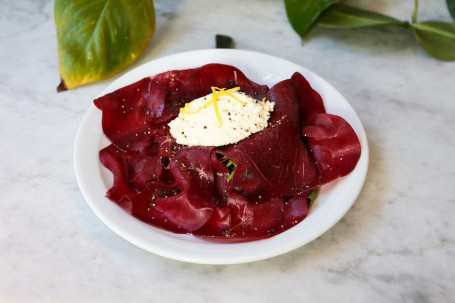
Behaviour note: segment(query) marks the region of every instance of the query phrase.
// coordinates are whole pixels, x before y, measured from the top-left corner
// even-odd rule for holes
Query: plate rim
[[[78,127],[74,141],[73,154],[73,163],[77,183],[84,198],[89,207],[102,222],[112,231],[125,240],[145,250],[160,256],[184,262],[203,264],[238,264],[268,259],[286,253],[309,243],[329,230],[347,213],[357,199],[363,187],[367,175],[369,160],[369,151],[368,142],[362,122],[352,106],[331,84],[316,74],[303,66],[281,58],[259,52],[233,49],[206,49],[178,53],[155,59],[141,65],[124,74],[109,84],[103,91],[100,96],[141,79],[146,75],[150,76],[150,69],[155,70],[154,74],[174,69],[190,68],[200,66],[199,62],[216,56],[219,62],[211,63],[226,63],[233,58],[244,58],[246,62],[250,61],[265,60],[286,66],[289,70],[294,69],[302,73],[316,90],[323,88],[330,98],[337,98],[342,101],[342,108],[350,114],[350,120],[355,120],[354,128],[361,143],[362,150],[361,157],[354,171],[330,184],[328,191],[343,185],[345,181],[353,178],[354,173],[358,180],[349,200],[340,207],[325,210],[331,215],[331,221],[321,225],[321,222],[310,222],[319,229],[300,241],[288,242],[297,231],[296,227],[311,218],[311,214],[296,226],[278,235],[266,239],[249,242],[237,243],[218,243],[202,240],[198,240],[205,251],[210,250],[211,254],[203,255],[197,255],[194,251],[184,253],[180,250],[172,250],[181,248],[177,243],[184,241],[181,236],[151,226],[139,220],[122,210],[121,213],[112,210],[112,206],[119,207],[104,196],[108,188],[102,193],[104,197],[103,201],[109,201],[110,207],[101,209],[98,204],[100,199],[87,184],[87,174],[82,163],[85,157],[92,155],[84,148],[84,140],[91,139],[96,140],[96,138],[87,138],[87,132],[100,131],[90,122],[99,118],[99,128],[101,128],[101,111],[96,108],[93,102],[86,111]],[[146,243],[149,237],[140,237],[131,234],[131,230],[120,225],[115,220],[119,217],[135,227],[133,232],[137,229],[145,231],[151,229],[155,232],[158,240],[165,241],[160,245]],[[215,249],[214,245],[232,250],[239,250],[248,251],[253,249],[256,254],[232,255],[234,256],[217,255],[221,249]],[[270,250],[266,247],[275,246],[286,240],[288,244],[283,248]],[[183,58],[196,58],[191,65],[185,64]],[[161,67],[162,63],[170,63],[175,67],[168,68],[166,64]],[[249,78],[253,80],[242,67],[238,67]],[[95,154],[100,166],[98,153]],[[99,142],[108,139],[98,138]],[[327,100],[323,98],[325,106]],[[190,250],[195,248],[190,245]]]

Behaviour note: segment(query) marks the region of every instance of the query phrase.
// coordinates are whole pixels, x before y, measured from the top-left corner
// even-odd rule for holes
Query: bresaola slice
[[[229,185],[230,191],[246,197],[253,201],[268,199],[274,196],[293,196],[316,188],[319,184],[319,175],[316,165],[310,157],[297,129],[292,124],[289,118],[285,117],[265,129],[268,130],[259,132],[220,152],[236,164],[236,169]]]
[[[221,64],[208,64],[198,68],[183,70],[174,70],[146,78],[95,100],[95,105],[103,111],[102,123],[104,132],[113,144],[100,151],[100,161],[114,174],[114,183],[106,196],[142,221],[175,233],[192,233],[199,237],[221,241],[250,241],[272,236],[284,231],[303,220],[308,215],[308,194],[314,189],[340,176],[344,176],[353,170],[360,156],[360,144],[354,131],[343,118],[325,113],[321,97],[301,74],[295,73],[292,77],[277,84],[271,88],[250,81],[238,68]],[[223,88],[240,87],[241,91],[259,100],[263,98],[275,103],[275,110],[272,114],[267,128],[237,143],[222,148],[178,145],[170,135],[167,123],[177,116],[180,108],[186,103],[210,93],[213,86]],[[224,156],[235,163],[235,172],[228,183],[229,170],[221,161]]]
[[[301,125],[312,119],[317,115],[325,111],[320,97],[300,74],[294,74],[292,78],[280,82],[272,87],[265,96],[266,99],[275,103],[275,108],[270,118],[267,130],[254,134],[248,138],[228,147],[220,152],[236,164],[236,172],[229,186],[231,190],[244,196],[253,201],[269,198],[276,195],[293,196],[309,191],[321,185],[321,177],[313,160],[310,156],[304,143],[301,138]],[[311,110],[305,110],[310,106]]]
[[[159,218],[169,228],[177,232],[194,232],[208,222],[212,214],[217,203],[217,198],[214,179],[214,172],[211,165],[211,155],[214,151],[214,148],[200,147],[191,147],[181,150],[177,153],[174,159],[171,159],[167,167],[175,178],[173,184],[164,186],[170,188],[178,188],[178,190],[158,194],[150,193],[145,195],[141,194],[133,199],[132,213],[146,222],[153,222]],[[160,184],[160,181],[151,181],[149,186],[152,190],[156,190],[154,187]]]
[[[119,148],[113,144],[111,144],[100,151],[99,155],[101,163],[113,173],[113,185],[106,194],[106,197],[122,206],[122,207],[130,211],[131,207],[131,198],[136,192],[131,186],[129,181],[130,177],[129,168],[129,164],[137,153],[133,151],[126,151]]]
[[[297,96],[299,118],[300,122],[300,127],[310,124],[316,114],[325,113],[325,110],[322,98],[311,86],[307,80],[299,73],[294,73],[291,78],[294,87],[296,91]]]
[[[360,143],[352,127],[342,118],[338,116],[329,114],[318,114],[314,116],[311,124],[303,127],[302,132],[304,138],[307,138],[308,145],[313,156],[317,162],[323,179],[323,183],[327,183],[337,178],[349,174],[355,167],[360,157],[361,151]]]

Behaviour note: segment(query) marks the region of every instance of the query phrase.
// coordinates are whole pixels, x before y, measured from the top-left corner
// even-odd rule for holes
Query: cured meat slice
[[[123,149],[137,150],[148,145],[149,139],[149,135],[153,131],[147,121],[147,116],[151,114],[148,109],[148,101],[151,90],[153,92],[151,78],[146,78],[137,82],[99,98],[94,100],[94,104],[103,111],[102,120],[102,125],[104,133],[110,140],[114,144]]]
[[[253,201],[270,198],[271,196],[278,195],[290,196],[313,189],[318,183],[319,174],[302,141],[299,134],[289,119],[284,119],[269,127],[266,132],[259,132],[220,152],[235,163],[236,167],[233,177],[229,183],[229,190],[246,197]]]
[[[216,207],[212,215],[206,223],[206,224],[193,233],[200,237],[205,238],[209,238],[213,239],[217,238],[222,239],[226,238],[230,229],[232,225],[232,221],[231,210],[229,207],[226,206],[222,207]]]
[[[307,138],[310,151],[317,162],[323,179],[323,183],[329,182],[337,178],[349,174],[355,167],[361,155],[361,147],[357,136],[350,124],[341,117],[330,114],[319,114],[314,117],[311,125],[304,127],[302,131],[303,136]]]
[[[293,197],[287,201],[284,208],[284,212],[282,224],[280,226],[280,231],[285,230],[297,224],[303,220],[308,214],[308,192],[301,194]]]
[[[325,113],[325,109],[320,95],[315,91],[304,77],[299,73],[294,73],[291,79],[285,80],[278,83],[271,88],[266,95],[266,99],[275,102],[275,109],[270,121],[271,124],[279,120],[283,119],[284,116],[288,116],[296,128],[299,128],[310,123],[316,114],[321,113]]]
[[[120,149],[113,144],[112,144],[101,150],[99,154],[101,163],[113,173],[113,186],[108,191],[106,195],[109,199],[117,203],[127,210],[131,210],[131,206],[129,203],[131,200],[131,196],[135,196],[136,192],[129,184],[129,162],[136,156],[137,152],[133,151],[127,151]]]
[[[284,120],[288,120],[292,123],[292,127],[297,130],[299,129],[300,125],[300,120],[299,109],[300,105],[298,92],[296,88],[296,83],[290,79],[279,82],[274,86],[267,92],[266,99],[275,103],[274,110],[271,115],[269,122],[270,125],[272,125],[280,123]]]
[[[228,88],[238,87],[250,89],[253,87],[263,87],[251,81],[238,69],[230,65],[218,64],[208,64],[199,68],[193,69],[192,72],[188,78],[182,85],[180,89],[183,95],[188,98],[188,102],[211,93],[211,87]]]
[[[298,106],[299,110],[298,110],[300,122],[300,126],[304,126],[309,124],[313,119],[316,114],[321,113],[326,113],[325,108],[321,97],[318,92],[314,90],[306,79],[301,74],[296,72],[291,78],[291,79],[296,90],[297,98],[299,104]]]
[[[195,232],[196,235],[206,239],[221,240],[224,242],[238,242],[255,240],[272,236],[278,233],[283,229],[280,225],[283,219],[285,204],[284,200],[279,197],[275,197],[260,203],[253,203],[244,197],[236,194],[230,194],[226,207],[217,207],[212,217],[205,226]]]
[[[132,214],[138,217],[157,226],[169,228],[176,232],[192,232],[203,226],[209,220],[217,204],[216,195],[214,170],[211,165],[211,155],[214,151],[214,148],[191,147],[177,152],[175,158],[170,160],[168,167],[174,178],[173,184],[165,185],[159,181],[152,181],[148,187],[146,192],[139,195],[133,199],[133,205]],[[163,188],[169,189],[163,193]]]
[[[162,174],[163,168],[162,158],[160,157],[159,152],[160,145],[159,142],[155,142],[137,153],[131,160],[128,165],[129,181],[134,188],[139,191],[143,190],[148,182],[152,180],[158,180]]]
[[[262,203],[252,203],[242,196],[234,194],[230,194],[228,202],[228,206],[231,210],[232,219],[230,228],[227,232],[227,236],[232,237],[249,237],[253,236],[257,237],[263,235],[270,235],[276,233],[277,227],[282,221],[283,217],[284,202],[282,198],[276,197]]]
[[[104,132],[111,142],[124,149],[135,150],[141,149],[148,145],[150,136],[153,135],[158,126],[176,116],[178,108],[186,101],[180,99],[179,88],[191,73],[191,70],[178,71],[180,72],[172,71],[160,74],[154,77],[148,77],[116,91],[94,100],[95,105],[103,111],[102,124]]]
[[[267,199],[274,195],[292,196],[312,189],[319,185],[319,175],[315,164],[309,155],[306,147],[301,139],[299,107],[302,102],[300,98],[300,82],[290,79],[281,82],[272,87],[267,94],[266,99],[275,103],[275,109],[271,116],[269,124],[265,131],[256,133],[234,145],[232,145],[220,152],[234,162],[237,167],[229,186],[230,190],[253,200]]]

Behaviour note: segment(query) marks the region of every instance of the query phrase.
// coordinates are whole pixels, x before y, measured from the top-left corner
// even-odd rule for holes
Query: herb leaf
[[[454,20],[455,20],[455,0],[446,0],[447,5],[449,12]]]
[[[152,38],[155,28],[155,12],[152,0],[127,1],[123,0],[94,0],[90,1],[78,0],[56,0],[54,7],[55,21],[57,33],[60,73],[62,82],[58,88],[59,91],[73,88],[110,77],[117,73],[135,61],[143,52]]]
[[[293,28],[302,38],[320,15],[323,12],[329,7],[334,4],[339,2],[339,0],[284,0],[288,19],[291,24]]]
[[[378,13],[349,6],[341,4],[335,4],[326,10],[317,21],[317,26],[328,28],[356,28],[372,26],[389,25],[402,25],[406,23],[388,16]]]
[[[226,165],[226,166],[228,169],[230,174],[229,175],[227,179],[227,182],[229,182],[232,178],[234,174],[236,166],[230,159],[229,161]]]
[[[236,167],[235,163],[225,156],[217,153],[218,160],[223,164],[225,165],[229,172],[229,176],[227,178],[227,182],[229,182],[232,178],[234,174]]]
[[[318,195],[319,192],[318,189],[316,189],[312,190],[309,194],[307,200],[308,198],[308,208],[311,208]]]
[[[413,28],[416,38],[420,45],[430,54],[438,59],[446,61],[455,61],[455,23],[450,23],[431,21],[426,22],[409,24]]]

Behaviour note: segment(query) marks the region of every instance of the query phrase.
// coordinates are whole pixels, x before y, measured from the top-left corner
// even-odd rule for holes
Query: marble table
[[[53,18],[53,1],[12,1],[0,0],[0,136],[2,143],[0,164],[0,302],[346,302],[455,302],[455,266],[455,64],[434,60],[419,47],[411,33],[403,29],[390,28],[353,30],[334,30],[314,29],[303,43],[287,22],[283,1],[275,0],[222,1],[184,0],[156,0],[157,30],[152,42],[142,57],[125,71],[110,79],[62,93],[55,92],[59,81],[56,34]],[[327,80],[347,98],[362,120],[369,139],[370,165],[364,188],[353,207],[334,227],[313,242],[286,254],[266,260],[239,265],[202,265],[179,262],[152,254],[134,246],[113,233],[93,214],[80,193],[73,170],[72,151],[75,134],[82,117],[94,98],[109,84],[127,71],[153,59],[188,50],[213,48],[216,33],[234,37],[236,48],[261,52],[280,57],[304,66]],[[410,19],[414,1],[347,1],[353,4],[383,12],[402,19]],[[451,21],[444,0],[421,0],[419,18]]]

